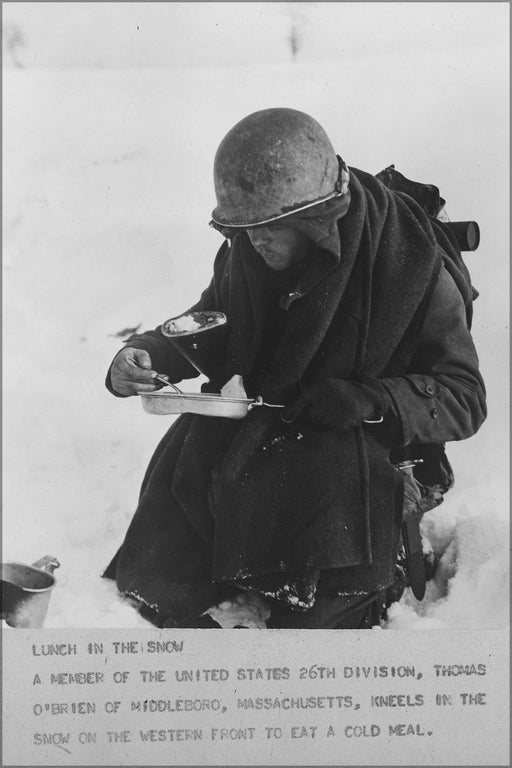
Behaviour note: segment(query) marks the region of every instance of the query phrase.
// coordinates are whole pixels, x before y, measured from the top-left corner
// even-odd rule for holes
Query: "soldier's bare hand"
[[[136,395],[142,392],[152,392],[161,388],[162,384],[154,379],[156,373],[152,368],[151,358],[147,351],[130,347],[126,347],[120,351],[114,359],[111,368],[111,383],[115,391],[122,395]]]

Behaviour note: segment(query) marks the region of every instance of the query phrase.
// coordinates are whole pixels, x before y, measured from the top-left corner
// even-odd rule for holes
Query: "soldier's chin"
[[[279,256],[261,253],[261,255],[269,269],[276,271],[281,271],[286,269],[290,264],[290,260],[287,258],[280,255]]]

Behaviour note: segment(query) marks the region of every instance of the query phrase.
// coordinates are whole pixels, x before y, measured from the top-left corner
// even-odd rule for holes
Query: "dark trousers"
[[[273,605],[270,617],[267,621],[267,628],[322,629],[368,629],[375,625],[378,625],[384,606],[385,595],[381,592],[373,592],[366,595],[350,596],[318,595],[312,608],[304,612],[293,611],[287,607],[277,604]]]
[[[272,603],[271,614],[266,623],[268,628],[277,629],[369,629],[373,626],[378,625],[384,609],[386,591],[382,590],[363,595],[351,596],[344,596],[325,594],[317,594],[313,607],[305,612],[295,611],[280,603]],[[139,609],[142,616],[153,623],[162,628],[176,627],[174,621],[159,617],[158,613],[142,604]],[[186,626],[190,628],[221,628],[207,613]]]

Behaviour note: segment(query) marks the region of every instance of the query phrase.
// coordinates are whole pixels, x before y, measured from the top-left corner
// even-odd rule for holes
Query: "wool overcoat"
[[[277,405],[290,401],[303,385],[327,378],[354,380],[368,376],[379,379],[390,405],[384,422],[341,432],[309,423],[306,417],[285,425],[274,408],[256,408],[242,421],[187,414],[177,419],[163,438],[147,468],[136,513],[120,549],[104,575],[116,579],[119,590],[147,605],[166,626],[189,626],[205,610],[235,586],[257,590],[302,611],[312,605],[319,573],[333,573],[336,592],[357,595],[391,584],[399,538],[402,504],[402,478],[389,459],[392,446],[459,440],[474,433],[485,417],[485,394],[467,321],[471,299],[459,252],[444,232],[441,238],[422,208],[406,195],[388,190],[371,175],[351,168],[350,207],[336,225],[336,244],[312,235],[309,265],[280,297],[278,312],[269,302],[269,271],[244,231],[224,243],[216,258],[213,279],[193,309],[223,311],[229,317],[226,332],[211,337],[209,382],[204,389],[217,392],[235,374],[242,375],[249,395]],[[128,345],[148,350],[154,368],[176,382],[197,374],[157,329],[129,339]]]

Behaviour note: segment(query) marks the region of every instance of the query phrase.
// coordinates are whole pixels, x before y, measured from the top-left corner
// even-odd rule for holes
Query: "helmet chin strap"
[[[349,186],[350,180],[350,173],[348,167],[343,159],[337,154],[340,170],[338,180],[336,184],[336,189],[339,187],[340,194],[343,195],[347,194]]]

